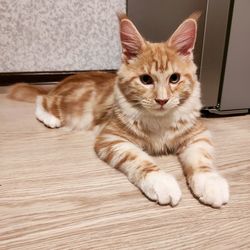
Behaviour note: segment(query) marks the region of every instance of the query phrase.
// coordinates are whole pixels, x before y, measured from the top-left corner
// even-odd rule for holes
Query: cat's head
[[[145,40],[130,20],[125,16],[120,16],[120,33],[122,49],[122,64],[118,74],[118,86],[121,93],[131,105],[140,109],[160,116],[165,114],[169,111],[177,108],[188,101],[194,91],[199,92],[199,85],[196,74],[196,67],[193,61],[193,51],[196,39],[197,29],[197,15],[193,15],[184,21],[177,29],[167,41],[160,43],[151,43]],[[199,93],[195,96],[199,100]]]

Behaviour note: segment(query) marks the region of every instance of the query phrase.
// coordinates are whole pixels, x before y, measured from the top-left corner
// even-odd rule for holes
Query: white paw
[[[194,174],[194,175],[191,179],[189,184],[194,193],[200,200],[200,201],[213,207],[218,208],[227,203],[229,199],[229,187],[227,181],[217,173],[215,172],[211,172],[213,173],[200,173]]]
[[[48,127],[53,128],[57,128],[61,126],[61,123],[59,119],[53,115],[49,113],[43,108],[42,103],[42,96],[38,96],[37,98],[36,105],[36,109],[35,114],[37,119],[42,122]]]
[[[177,205],[181,198],[181,191],[178,184],[173,176],[169,175],[162,171],[156,171],[148,173],[144,180],[143,179],[139,186],[144,194],[150,199],[156,201],[161,205],[170,204],[173,206]]]

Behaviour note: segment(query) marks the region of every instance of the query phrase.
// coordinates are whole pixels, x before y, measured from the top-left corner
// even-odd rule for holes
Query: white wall
[[[118,23],[116,15],[117,10],[125,12],[125,0],[0,0],[0,72],[58,71],[83,70],[106,69],[115,69],[119,66],[120,60],[120,50],[118,30]]]

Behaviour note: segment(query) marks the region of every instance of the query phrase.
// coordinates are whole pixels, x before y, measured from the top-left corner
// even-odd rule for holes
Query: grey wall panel
[[[208,0],[205,29],[204,36],[203,53],[201,65],[200,78],[202,89],[202,100],[205,107],[213,107],[217,106],[218,102],[218,97],[220,85],[222,68],[223,66],[223,60],[225,44],[229,11],[230,4],[230,0]]]
[[[105,69],[116,69],[120,63],[120,47],[116,11],[125,11],[126,4],[126,0],[0,0],[0,72],[48,71],[59,71]]]
[[[222,93],[220,109],[222,110],[243,109],[250,108],[250,79],[249,75],[250,71],[250,51],[249,47],[250,43],[250,23],[249,19],[250,1],[248,0],[235,0],[232,23],[231,28],[230,35],[224,79]]]

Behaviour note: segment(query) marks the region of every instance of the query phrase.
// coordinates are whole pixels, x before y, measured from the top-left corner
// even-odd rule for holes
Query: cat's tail
[[[36,86],[25,83],[17,83],[10,87],[7,94],[8,98],[19,101],[29,102],[33,103],[36,101],[36,97],[39,95],[46,95],[50,91],[51,87],[44,87]]]

